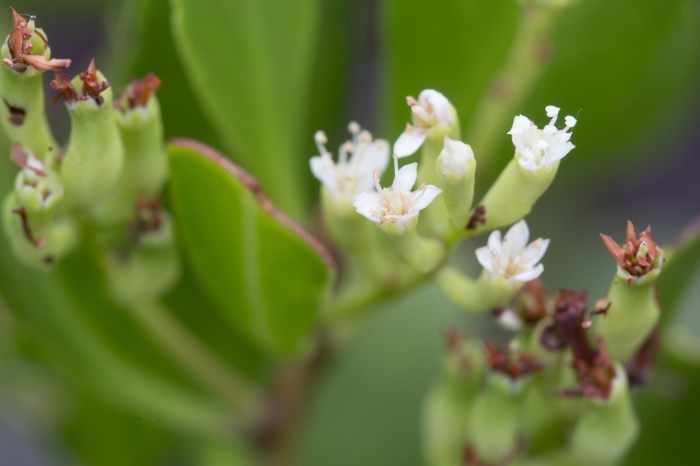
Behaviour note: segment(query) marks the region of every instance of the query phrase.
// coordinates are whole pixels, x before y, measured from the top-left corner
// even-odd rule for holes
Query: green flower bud
[[[619,263],[616,274],[607,296],[609,306],[596,323],[596,330],[605,340],[613,360],[627,362],[647,339],[660,319],[660,308],[655,297],[654,282],[660,273],[663,262],[663,252],[652,240],[650,227],[637,236],[632,223],[628,222],[625,246],[620,246],[608,236],[602,235],[603,239],[611,253]]]
[[[460,465],[464,445],[469,442],[470,435],[467,421],[474,396],[482,381],[485,365],[484,355],[480,345],[458,333],[455,329],[445,334],[448,352],[442,377],[429,391],[424,403],[423,414],[423,430],[424,448],[427,464],[437,466]]]
[[[50,60],[51,51],[42,28],[35,28],[33,18],[29,23],[12,8],[14,28],[0,49],[0,55],[4,64],[0,68],[0,93],[3,101],[0,105],[0,118],[11,143],[20,143],[36,154],[44,154],[50,147],[54,149],[57,145],[52,135],[46,118],[42,75],[43,71],[64,69],[70,65],[70,60]]]
[[[612,382],[612,387],[610,395],[607,399],[593,398],[587,400],[587,406],[583,411],[575,427],[570,440],[571,464],[582,465],[615,465],[620,460],[633,444],[639,430],[639,423],[634,415],[629,394],[626,375],[624,370],[619,364],[614,367],[616,375]]]
[[[419,182],[440,187],[439,179],[435,171],[436,161],[443,148],[445,135],[454,140],[460,140],[460,128],[457,112],[447,98],[440,92],[430,89],[421,92],[417,100],[412,97],[407,97],[407,103],[411,108],[413,124],[407,124],[406,129],[397,140],[394,146],[394,153],[400,158],[413,154],[422,146],[420,165],[418,176]],[[449,217],[446,206],[442,203],[436,203],[428,207],[424,215],[426,220],[419,228],[422,233],[439,236],[444,234],[450,227]]]
[[[104,265],[108,281],[109,290],[116,301],[125,306],[157,299],[170,289],[179,279],[181,268],[180,260],[175,243],[172,220],[169,214],[161,209],[159,203],[147,203],[142,201],[138,207],[138,218],[130,227],[130,241],[127,246],[109,249],[104,258]]]
[[[474,191],[476,162],[471,147],[459,141],[453,141],[445,135],[444,148],[437,159],[436,168],[439,182],[442,187],[445,204],[453,227],[458,230],[463,231],[468,225],[472,215],[471,208]]]
[[[133,207],[141,196],[152,197],[158,195],[168,177],[168,165],[167,152],[163,137],[163,129],[160,106],[154,92],[160,86],[160,81],[155,75],[151,74],[139,82],[134,80],[127,90],[123,91],[118,103],[117,120],[124,149],[124,161],[121,176],[115,189],[105,202],[95,205],[92,210],[93,217],[100,225],[107,226],[126,222],[133,217]]]
[[[554,179],[561,159],[567,155],[575,146],[569,142],[571,134],[567,131],[575,126],[576,120],[570,116],[565,117],[566,125],[564,129],[558,130],[555,125],[559,109],[552,106],[546,107],[547,114],[552,120],[541,131],[527,118],[521,115],[516,117],[510,133],[516,150],[514,159],[509,163],[489,190],[479,205],[485,212],[485,222],[480,226],[474,225],[474,232],[499,228],[514,223],[529,214],[534,204],[549,187]]]
[[[87,71],[82,73],[71,81],[59,74],[52,84],[53,89],[60,90],[66,100],[66,104],[72,121],[72,128],[69,145],[60,162],[60,176],[64,186],[67,204],[72,207],[84,208],[106,199],[116,187],[120,177],[123,161],[123,147],[115,119],[115,112],[112,102],[112,90],[102,74],[96,70],[93,59]],[[81,88],[80,93],[75,90]]]

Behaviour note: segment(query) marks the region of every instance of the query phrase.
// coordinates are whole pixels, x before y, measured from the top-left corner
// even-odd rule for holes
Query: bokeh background
[[[197,138],[217,147],[251,170],[274,193],[274,170],[293,170],[300,203],[291,210],[313,229],[319,224],[315,212],[318,184],[307,172],[307,159],[314,154],[313,132],[324,128],[334,146],[344,141],[347,122],[353,118],[378,137],[395,140],[410,117],[404,98],[427,88],[439,89],[455,104],[466,132],[479,99],[502,64],[515,33],[519,10],[515,0],[319,0],[308,14],[312,52],[295,75],[306,75],[311,84],[297,99],[294,132],[267,125],[257,137],[271,140],[288,136],[294,156],[284,165],[274,150],[263,151],[253,163],[235,143],[237,129],[217,122],[193,88],[190,64],[181,60],[172,33],[168,0],[27,0],[12,4],[21,13],[34,14],[49,35],[54,57],[73,58],[72,74],[86,67],[93,56],[115,87],[125,84],[130,76],[155,71],[164,81],[159,93],[167,135]],[[602,231],[620,240],[628,218],[641,228],[651,223],[656,241],[663,245],[700,214],[700,7],[697,0],[582,0],[562,13],[554,34],[551,62],[518,112],[544,124],[544,105],[556,105],[579,119],[572,139],[577,148],[565,159],[554,184],[527,219],[533,235],[552,238],[543,277],[548,289],[587,288],[592,300],[604,295],[615,266],[598,236]],[[420,465],[420,414],[422,398],[440,368],[443,330],[457,324],[477,335],[493,331],[484,318],[467,318],[428,284],[374,306],[348,347],[337,357],[318,385],[302,437],[303,465]],[[201,457],[197,441],[123,410],[95,394],[61,365],[49,364],[51,348],[29,343],[42,338],[0,303],[0,465],[165,465],[216,464],[216,455]],[[643,424],[641,437],[627,463],[631,465],[694,464],[700,455],[700,280],[696,277],[667,337],[665,354],[650,383],[635,396]],[[201,54],[216,57],[216,65],[246,72],[245,63],[236,63],[226,51],[240,39],[236,19],[207,8],[213,3],[202,0],[199,15],[211,18],[212,29],[202,33]],[[501,145],[482,154],[475,144],[473,150],[496,170],[513,156],[505,121]],[[285,40],[284,16],[274,16],[258,38],[273,47]],[[66,142],[70,124],[63,105],[47,106],[53,128],[61,141]],[[255,119],[256,108],[243,98],[231,120],[245,130]],[[454,253],[467,270],[474,265],[473,248],[486,240],[478,237]],[[9,4],[0,1],[0,35],[10,32]],[[223,103],[236,103],[235,83],[220,83]],[[232,10],[249,2],[231,0]]]

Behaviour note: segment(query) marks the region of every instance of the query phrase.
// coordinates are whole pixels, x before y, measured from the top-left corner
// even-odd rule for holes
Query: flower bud
[[[96,68],[93,60],[87,70],[70,81],[64,76],[57,73],[56,80],[52,81],[52,88],[60,91],[65,100],[72,122],[72,127],[69,146],[60,161],[60,176],[64,186],[67,204],[72,207],[88,207],[107,198],[118,184],[123,162],[123,149],[115,118],[115,112],[112,102],[112,91],[104,77]]]
[[[514,159],[509,163],[489,190],[479,205],[485,212],[484,221],[480,227],[475,225],[474,232],[502,227],[514,223],[529,214],[534,204],[548,188],[554,179],[561,159],[567,155],[575,146],[569,142],[572,134],[567,131],[575,126],[576,120],[570,116],[565,117],[565,129],[559,130],[555,126],[559,109],[552,106],[546,107],[547,114],[551,119],[550,123],[540,130],[527,118],[521,115],[516,117],[510,133],[516,150]]]
[[[464,230],[467,226],[471,217],[471,207],[474,191],[476,163],[473,152],[470,146],[459,141],[453,141],[446,135],[444,141],[444,148],[438,157],[436,165],[437,175],[443,190],[445,204],[453,226],[458,230]]]
[[[118,124],[124,149],[124,163],[118,185],[106,201],[92,207],[93,218],[101,225],[106,226],[127,222],[133,217],[133,207],[141,196],[152,197],[158,195],[168,177],[168,165],[167,152],[164,142],[160,107],[154,92],[160,85],[160,81],[154,74],[150,74],[141,81],[133,80],[130,86],[122,92],[117,103],[116,119]]]
[[[626,375],[624,370],[619,364],[614,367],[615,375],[608,399],[590,398],[572,433],[570,442],[571,464],[585,464],[608,465],[617,464],[633,444],[639,431],[639,424],[634,415],[629,394]]]
[[[427,464],[436,466],[460,464],[463,445],[469,441],[469,434],[467,421],[474,396],[482,381],[485,365],[484,355],[480,345],[460,333],[455,328],[445,333],[448,353],[445,362],[443,375],[429,391],[424,403],[423,414],[423,426],[424,448]]]
[[[179,279],[181,267],[174,236],[172,219],[168,213],[161,209],[160,202],[148,202],[142,199],[137,206],[136,218],[129,228],[128,243],[123,246],[109,249],[104,258],[109,290],[116,301],[125,306],[157,299],[170,289]]]
[[[21,169],[15,179],[14,190],[7,195],[3,207],[3,223],[11,246],[18,260],[26,266],[43,269],[49,268],[72,249],[77,242],[78,232],[72,219],[65,217],[61,218],[61,201],[63,197],[63,188],[56,174],[49,169],[31,152],[25,152],[19,144],[14,144],[12,148],[12,159]]]
[[[596,322],[596,330],[605,340],[613,360],[624,362],[628,361],[647,339],[660,319],[660,309],[655,296],[654,283],[660,272],[663,264],[663,252],[652,240],[650,226],[637,237],[633,224],[628,222],[625,245],[621,246],[609,237],[602,235],[604,241],[610,252],[618,261],[617,271],[607,296],[610,306]]]
[[[0,66],[0,91],[4,100],[0,105],[0,118],[11,143],[20,143],[33,152],[42,156],[51,148],[56,148],[57,144],[52,135],[46,118],[42,72],[51,69],[64,69],[70,64],[70,60],[50,60],[50,49],[46,36],[41,28],[35,28],[33,20],[28,22],[12,8],[14,28],[0,49],[0,55],[4,64]]]

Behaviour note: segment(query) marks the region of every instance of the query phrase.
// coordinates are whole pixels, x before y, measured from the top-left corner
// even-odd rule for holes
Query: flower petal
[[[400,158],[411,155],[419,149],[424,142],[427,136],[427,132],[414,129],[411,133],[405,132],[402,133],[394,144],[394,153]]]
[[[507,241],[510,243],[512,254],[519,254],[525,247],[529,238],[529,229],[524,219],[523,219],[513,225],[506,234],[503,241]]]
[[[533,267],[538,264],[546,252],[550,242],[550,239],[543,239],[539,238],[528,245],[525,249],[521,256],[521,261],[526,264]]]
[[[538,264],[537,266],[529,270],[524,271],[518,274],[517,274],[510,278],[511,281],[520,281],[527,282],[539,277],[543,273],[544,268],[542,264]]]
[[[415,162],[401,167],[396,175],[392,186],[399,194],[407,192],[410,192],[417,179],[417,165],[419,165]]]
[[[502,247],[502,243],[501,232],[498,230],[494,230],[490,235],[488,239],[487,245],[490,250],[495,250],[500,252]]]
[[[417,216],[419,213],[418,209],[404,214],[399,217],[395,223],[398,225],[404,225],[413,218]]]
[[[429,185],[424,188],[423,193],[419,199],[411,206],[412,210],[419,211],[427,207],[442,191],[441,189],[436,187],[437,186]],[[416,198],[420,193],[422,191],[416,191],[412,193],[412,198]]]
[[[367,192],[359,195],[352,204],[356,209],[356,211],[370,220],[376,223],[379,223],[382,215],[382,210],[381,199],[378,193]]]
[[[484,269],[492,273],[494,272],[493,265],[493,257],[491,251],[488,246],[483,246],[485,247],[477,248],[475,252],[477,259]]]
[[[339,194],[335,170],[335,164],[329,157],[319,156],[314,156],[309,161],[312,174],[324,185],[328,188],[332,195],[337,197]]]
[[[425,89],[419,95],[418,103],[423,107],[427,108],[429,103],[432,107],[436,117],[439,123],[448,126],[452,123],[451,112],[451,105],[448,99],[441,93],[432,89]]]
[[[387,141],[383,140],[377,140],[367,145],[367,146],[358,165],[357,172],[358,178],[367,176],[371,179],[375,171],[376,173],[381,176],[388,166],[390,156],[389,151],[390,147]]]

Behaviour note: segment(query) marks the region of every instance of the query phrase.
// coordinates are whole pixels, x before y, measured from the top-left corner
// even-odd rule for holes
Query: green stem
[[[518,108],[531,93],[549,61],[551,53],[551,35],[557,23],[558,13],[553,9],[539,10],[523,6],[515,37],[502,67],[492,81],[489,90],[483,94],[470,120],[466,141],[474,148],[482,176],[490,175],[494,168],[495,157],[484,157],[496,153],[507,131],[508,124],[513,118]]]
[[[243,417],[251,421],[257,420],[261,413],[263,403],[261,398],[253,386],[241,376],[233,372],[228,365],[208,349],[180,324],[160,303],[154,301],[139,304],[129,308],[133,317],[140,322],[153,338],[166,348],[171,355],[182,364],[185,369],[189,371],[195,380],[205,385],[215,393],[227,401],[240,412]]]

